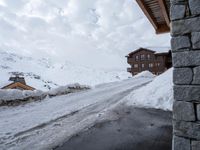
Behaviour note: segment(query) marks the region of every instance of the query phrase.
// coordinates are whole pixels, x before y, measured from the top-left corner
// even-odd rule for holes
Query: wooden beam
[[[167,25],[169,26],[167,27],[170,27],[170,23],[169,14],[165,1],[166,0],[157,0],[162,12],[162,13]]]
[[[156,30],[156,34],[159,34],[166,33],[170,32],[170,26],[169,28],[167,24],[163,24],[165,25],[159,25],[158,29]]]
[[[153,14],[149,12],[151,12],[151,11],[145,4],[144,0],[136,0],[140,7],[143,11],[144,13],[147,17],[155,29],[156,31],[158,29],[158,25],[155,19],[154,18]]]

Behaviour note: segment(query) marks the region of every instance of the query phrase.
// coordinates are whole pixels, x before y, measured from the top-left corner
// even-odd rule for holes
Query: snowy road
[[[118,82],[101,85],[91,90],[53,98],[50,99],[48,98],[40,102],[36,102],[27,104],[23,106],[9,107],[0,107],[0,149],[38,149],[47,149],[52,148],[66,140],[75,134],[89,127],[102,120],[109,119],[115,119],[111,117],[113,116],[105,115],[105,112],[112,107],[126,96],[132,91],[139,88],[152,81],[152,78],[147,78],[140,77]]]

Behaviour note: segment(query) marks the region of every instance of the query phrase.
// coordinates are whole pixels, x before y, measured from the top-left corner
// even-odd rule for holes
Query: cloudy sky
[[[74,63],[94,67],[119,68],[124,68],[127,64],[124,56],[131,51],[139,47],[169,47],[169,42],[170,38],[169,34],[159,35],[155,35],[154,29],[143,14],[134,0],[0,0],[0,50],[11,51],[20,54],[36,57],[50,57],[56,62],[67,61],[71,61]]]

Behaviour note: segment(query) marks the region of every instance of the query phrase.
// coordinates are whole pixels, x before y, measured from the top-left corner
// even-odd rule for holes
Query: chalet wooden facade
[[[11,89],[26,90],[32,90],[32,91],[36,89],[26,84],[25,79],[23,77],[15,76],[17,77],[12,77],[8,80],[13,82],[1,88],[4,89]]]
[[[171,51],[160,53],[156,53],[158,52],[148,49],[144,48],[140,48],[134,51],[129,54],[128,53],[127,60],[128,64],[132,67],[128,68],[127,67],[127,71],[131,73],[133,76],[143,71],[145,71],[147,70],[153,73],[154,74],[158,75],[162,73],[168,69],[172,67],[172,62]]]

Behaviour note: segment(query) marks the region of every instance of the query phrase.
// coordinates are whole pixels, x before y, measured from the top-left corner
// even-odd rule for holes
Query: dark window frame
[[[140,56],[140,60],[143,61],[145,60],[145,54],[141,54]],[[144,56],[144,57],[143,58],[143,56]]]

